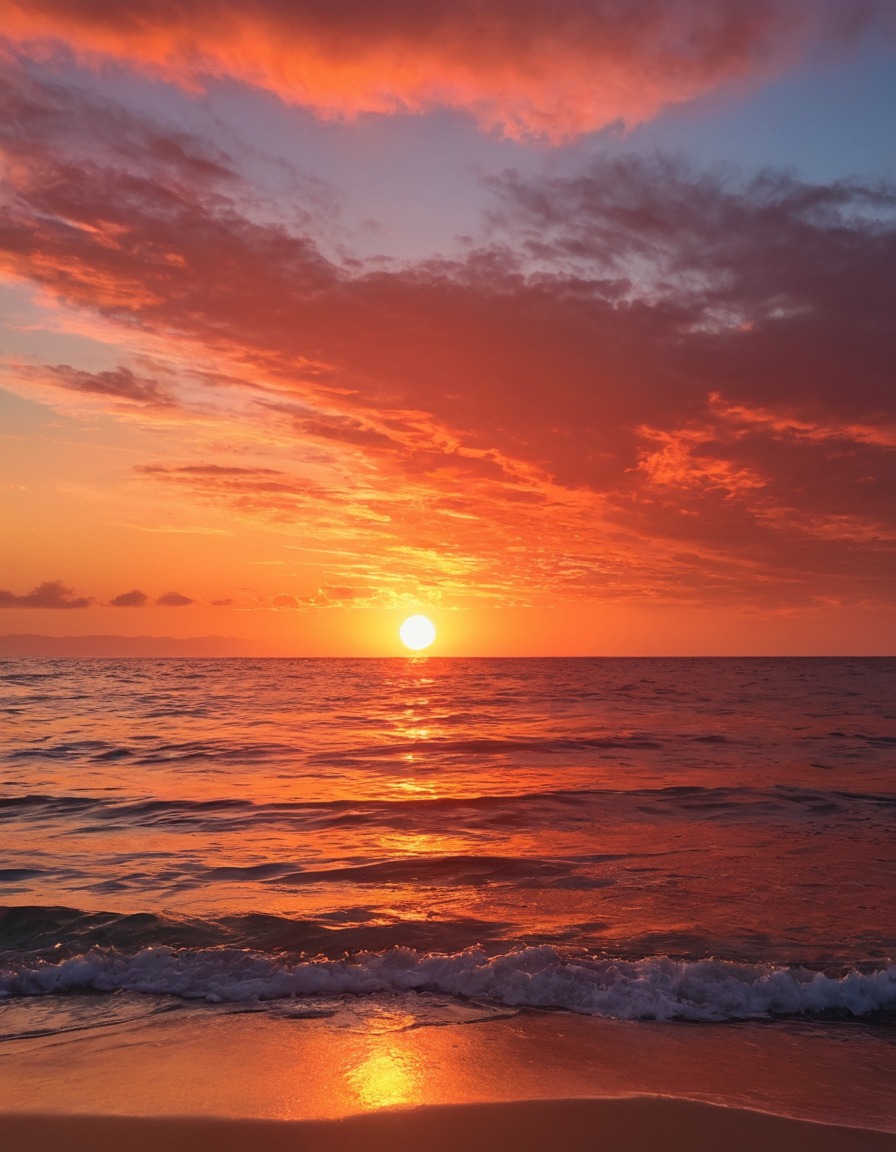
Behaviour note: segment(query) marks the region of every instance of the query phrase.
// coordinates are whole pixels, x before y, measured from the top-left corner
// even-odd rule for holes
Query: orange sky
[[[439,654],[890,653],[896,639],[894,333],[896,163],[881,95],[894,76],[892,8],[771,0],[749,6],[723,0],[564,1],[468,3],[322,3],[192,4],[181,11],[155,0],[101,7],[83,0],[0,1],[3,187],[0,209],[0,482],[2,493],[0,634],[232,637],[218,649],[263,654],[395,654],[400,619],[421,610],[437,621]],[[854,92],[839,121],[824,117],[825,87]],[[817,143],[788,165],[787,127]]]

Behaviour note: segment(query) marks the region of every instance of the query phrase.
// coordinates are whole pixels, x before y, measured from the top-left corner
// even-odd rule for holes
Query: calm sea
[[[44,1015],[73,991],[147,993],[160,1005],[184,998],[269,1006],[269,1011],[337,1011],[344,998],[413,992],[437,994],[439,1006],[547,1007],[606,1017],[713,1021],[769,1015],[884,1019],[896,1009],[896,661],[885,659],[414,659],[372,660],[0,660],[0,997]],[[18,1011],[14,1028],[27,1029],[36,1019]]]

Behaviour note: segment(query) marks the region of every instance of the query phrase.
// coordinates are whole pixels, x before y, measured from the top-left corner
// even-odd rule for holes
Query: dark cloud
[[[148,598],[145,593],[137,589],[132,590],[121,594],[113,598],[109,603],[113,606],[120,607],[143,607],[147,602]]]
[[[629,300],[651,301],[654,318],[664,315],[682,363],[686,354],[712,382],[742,391],[752,400],[789,398],[824,409],[839,405],[854,414],[859,403],[877,417],[891,408],[891,379],[884,366],[892,343],[888,296],[896,255],[896,185],[848,179],[825,185],[809,183],[787,173],[767,171],[752,179],[695,171],[680,160],[631,158],[596,164],[576,178],[524,182],[510,174],[491,184],[504,201],[503,224],[531,258],[558,276],[581,276],[593,284],[609,272],[627,277]],[[860,388],[843,388],[844,379],[858,378]]]
[[[325,417],[298,419],[295,425],[297,431],[306,436],[352,444],[372,449],[383,449],[388,450],[400,447],[400,443],[393,438],[355,418],[330,416]]]
[[[8,590],[0,590],[0,608],[74,609],[88,608],[93,602],[90,598],[76,596],[73,589],[66,587],[60,580],[41,583],[29,593],[22,595],[17,595]]]
[[[128,170],[145,173],[150,172],[163,183],[184,181],[193,186],[228,184],[235,177],[228,158],[208,142],[172,127],[163,127],[135,116],[110,101],[90,98],[83,90],[73,100],[71,91],[60,85],[32,82],[21,70],[9,67],[9,54],[1,59],[6,66],[0,71],[0,95],[3,101],[4,115],[0,133],[19,139],[21,146],[37,161],[41,151],[31,132],[34,123],[39,122],[43,141],[51,142],[88,162],[107,150],[114,152],[119,165]],[[7,5],[0,0],[0,11]]]
[[[74,391],[114,397],[157,407],[164,407],[173,403],[172,397],[156,380],[139,377],[126,367],[95,373],[79,370],[65,364],[46,369],[46,377],[59,386]]]
[[[186,606],[195,603],[192,599],[177,592],[170,591],[156,598],[155,603],[160,606],[177,607]]]

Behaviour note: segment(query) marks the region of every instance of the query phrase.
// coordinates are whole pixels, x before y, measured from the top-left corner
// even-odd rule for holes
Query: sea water
[[[892,1029],[896,1010],[896,660],[882,659],[399,659],[374,660],[0,660],[0,1034],[9,1039],[77,1027],[77,993],[91,993],[91,1019],[133,1010],[135,993],[156,1010],[178,1003],[238,1004],[295,1017],[347,1012],[391,994],[414,998],[426,1023],[538,1008],[641,1021],[819,1020],[847,1030],[861,1020]]]

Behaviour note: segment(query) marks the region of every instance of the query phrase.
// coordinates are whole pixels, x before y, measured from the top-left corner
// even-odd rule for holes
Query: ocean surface
[[[298,1017],[353,1011],[369,997],[414,996],[424,1022],[454,1021],[507,1011],[550,1009],[628,1020],[719,1022],[755,1018],[815,1019],[847,1029],[859,1020],[890,1028],[896,1019],[896,663],[888,659],[396,659],[374,660],[0,660],[0,1038],[79,1028],[77,1007],[89,992],[93,1018],[134,1010],[134,993],[153,1012],[184,1002],[235,1005]]]

